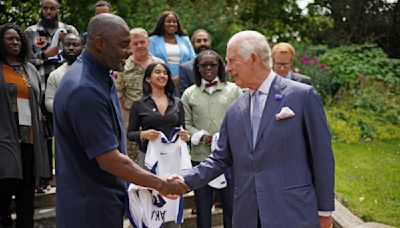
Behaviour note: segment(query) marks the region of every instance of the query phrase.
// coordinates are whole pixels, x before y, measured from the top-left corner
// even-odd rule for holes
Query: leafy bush
[[[295,46],[299,48],[297,52],[299,57],[295,62],[299,72],[307,75],[312,78],[312,83],[323,99],[326,107],[328,122],[334,139],[343,142],[350,143],[354,143],[360,140],[383,140],[400,139],[400,103],[398,102],[400,94],[400,60],[396,59],[389,59],[383,51],[374,44],[366,44],[364,45],[354,45],[346,46],[330,49],[326,46],[322,45],[309,46],[299,45]]]
[[[327,108],[326,113],[329,127],[330,127],[333,139],[341,142],[350,143],[354,143],[358,142],[361,138],[361,132],[360,128],[355,120],[356,116],[348,112],[344,109],[336,107]]]
[[[361,88],[353,97],[347,100],[348,106],[352,109],[360,109],[365,110],[371,112],[368,114],[373,114],[374,118],[378,121],[385,122],[389,122],[392,124],[400,126],[400,105],[398,101],[399,96],[389,91],[383,86],[378,83],[374,85],[369,85],[365,88]]]
[[[326,107],[326,113],[329,125],[334,140],[347,143],[355,143],[361,140],[371,141],[372,140],[387,140],[400,139],[400,126],[384,120],[380,120],[379,116],[377,117],[373,111],[359,108],[354,108],[352,109],[345,106],[337,107]]]
[[[338,79],[338,83],[348,89],[357,90],[360,85],[360,77],[364,77],[368,78],[372,77],[375,79],[386,83],[400,85],[400,60],[396,59],[389,59],[385,53],[375,44],[366,44],[362,45],[353,45],[343,46],[327,50],[323,55],[319,56],[320,60],[326,64],[332,72]]]
[[[337,93],[340,87],[336,81],[335,77],[330,70],[325,64],[319,62],[317,55],[312,58],[306,55],[300,57],[295,61],[298,62],[296,71],[311,77],[312,83],[315,88],[323,100],[326,105],[327,101]]]

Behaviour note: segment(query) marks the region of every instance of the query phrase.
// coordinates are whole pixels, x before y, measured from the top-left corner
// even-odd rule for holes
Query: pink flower
[[[300,56],[300,60],[304,65],[308,65],[310,60],[308,56],[302,56],[301,58]]]
[[[313,59],[313,64],[316,65],[318,64],[318,60],[317,56],[314,56]]]
[[[326,67],[326,65],[322,63],[318,66],[320,66],[320,69],[325,69]]]

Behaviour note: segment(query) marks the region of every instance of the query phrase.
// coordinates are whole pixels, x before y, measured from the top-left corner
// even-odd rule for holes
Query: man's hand
[[[170,199],[175,199],[180,195],[182,195],[190,191],[190,188],[186,185],[184,181],[183,181],[178,177],[179,178],[170,179],[170,177],[168,177],[166,181],[164,181],[161,187],[158,191],[164,196]]]
[[[155,175],[143,169],[124,154],[120,153],[116,148],[112,150],[96,156],[96,160],[98,163],[101,169],[113,175],[125,180],[136,184],[145,187],[151,188],[156,190],[168,198],[175,199],[180,195],[184,194],[190,190],[183,180],[174,179],[168,180]]]
[[[51,46],[47,48],[44,53],[45,57],[47,58],[57,55],[59,52],[58,46],[54,47],[51,47]]]
[[[327,217],[329,216],[319,216],[320,228],[332,228],[332,218],[331,216]]]
[[[67,34],[66,32],[60,32],[59,38],[59,42],[60,40],[63,44],[64,40],[64,39]]]

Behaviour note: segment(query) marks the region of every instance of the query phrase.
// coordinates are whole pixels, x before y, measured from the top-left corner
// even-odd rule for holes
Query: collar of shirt
[[[155,101],[151,98],[151,92],[150,94],[144,95],[143,93],[142,98],[143,101],[150,100],[153,102]],[[174,98],[172,96],[168,95],[167,96],[169,104],[170,102],[174,102]]]
[[[133,54],[127,59],[125,67],[125,69],[130,69],[138,67],[142,69],[144,72],[145,68],[144,70],[141,65],[137,62]],[[149,51],[148,56],[149,58],[151,63],[154,63],[155,62],[154,57]]]
[[[291,80],[292,78],[292,71],[289,71],[285,78]]]
[[[141,99],[145,107],[145,109],[150,110],[152,111],[150,112],[155,112],[155,111],[159,112],[157,108],[157,106],[155,102],[151,97],[151,94],[147,94],[149,95],[143,95]],[[177,106],[179,105],[175,103],[175,98],[169,95],[167,95],[168,100],[168,104],[164,117],[175,110],[177,110],[174,108],[180,108]],[[147,112],[146,116],[148,114]]]
[[[260,101],[260,115],[262,115],[265,105],[268,95],[271,85],[276,76],[277,76],[275,72],[271,70],[270,74],[268,76],[260,86],[258,89],[258,90],[260,93],[259,97]],[[249,89],[250,96],[251,100],[251,105],[250,110],[252,111],[253,102],[254,98],[253,93],[256,91],[254,90]]]
[[[209,82],[204,79],[201,79],[201,86],[203,89],[204,90],[210,94],[211,94],[218,89],[220,89],[220,83],[221,85],[219,78],[220,77],[216,77],[213,81]],[[217,84],[207,87],[206,88],[206,84],[207,84],[210,83],[215,83]]]
[[[268,76],[259,87],[257,90],[260,91],[260,95],[268,95],[271,85],[276,76],[276,74],[275,72],[271,70],[270,74]],[[250,94],[253,95],[253,94],[255,90],[249,89]]]
[[[113,83],[112,81],[110,86],[110,80],[112,80],[112,78],[110,74],[110,69],[106,67],[105,67],[88,51],[86,50],[85,49],[79,57],[79,58],[83,58],[81,59],[86,62],[90,65],[90,69],[92,72],[92,74],[88,74],[97,81],[104,85],[108,88],[112,87]]]

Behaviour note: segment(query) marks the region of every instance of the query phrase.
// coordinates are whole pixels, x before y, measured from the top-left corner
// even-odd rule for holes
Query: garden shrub
[[[400,85],[400,59],[389,59],[384,51],[375,44],[365,44],[363,45],[352,45],[342,46],[327,50],[323,55],[319,56],[320,60],[326,64],[338,80],[337,82],[349,89],[358,89],[360,82],[359,77],[364,76],[368,78],[373,77],[382,82],[393,84]]]
[[[318,92],[325,104],[327,104],[331,97],[332,97],[339,91],[340,85],[336,81],[335,77],[330,70],[324,63],[320,63],[317,56],[312,57],[312,58],[306,55],[302,55],[304,56],[299,57],[296,65],[296,69],[299,73],[304,74],[310,77],[313,85]]]
[[[334,140],[347,143],[355,143],[361,140],[371,141],[372,140],[387,140],[400,139],[400,128],[399,126],[388,121],[382,120],[372,111],[359,108],[348,108],[348,106],[330,106],[325,108],[329,126]]]
[[[400,92],[400,60],[396,59],[389,59],[383,51],[374,44],[366,44],[362,45],[349,45],[330,49],[323,45],[309,46],[308,48],[300,45],[297,58],[295,62],[295,67],[298,71],[311,77],[313,85],[316,89],[322,98],[327,112],[328,123],[332,133],[333,139],[347,143],[354,143],[360,140],[385,140],[400,139],[400,104],[399,100]]]
[[[337,118],[333,113],[329,112],[327,114],[328,124],[331,131],[333,141],[334,140],[336,140],[340,142],[351,143],[355,143],[359,141],[360,139],[360,132],[359,128],[344,120]]]
[[[396,125],[384,123],[377,122],[375,126],[375,129],[372,135],[373,138],[377,140],[393,140],[400,139],[400,127]]]

